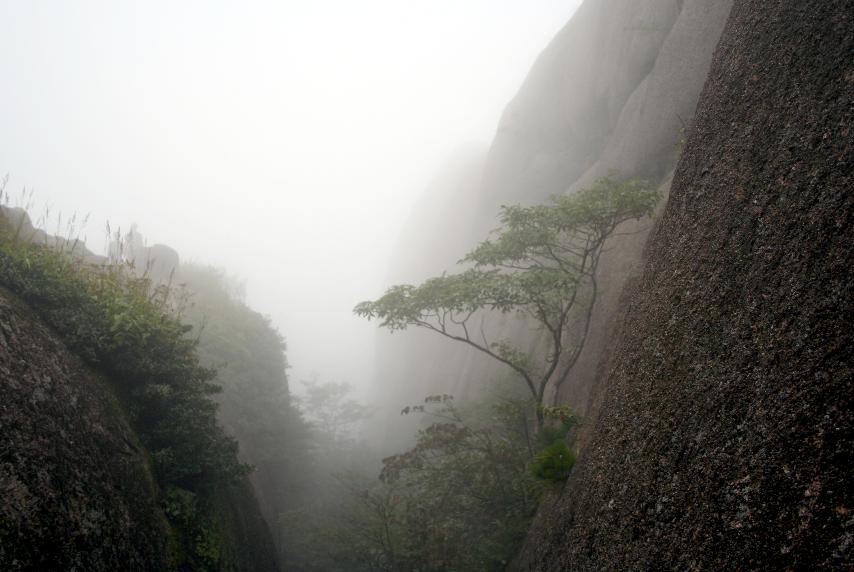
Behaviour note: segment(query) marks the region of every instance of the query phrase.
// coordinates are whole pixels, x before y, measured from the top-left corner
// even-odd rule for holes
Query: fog
[[[287,340],[292,383],[311,376],[352,383],[363,390],[371,384],[375,325],[351,316],[353,304],[382,293],[395,240],[424,187],[458,146],[488,146],[504,106],[512,98],[538,53],[567,21],[578,3],[572,0],[292,2],[104,2],[5,2],[0,5],[0,174],[9,172],[12,195],[24,186],[34,189],[36,202],[62,214],[91,213],[85,233],[90,249],[104,251],[104,220],[126,229],[135,222],[150,243],[166,243],[185,259],[215,265],[247,282],[247,303],[270,317]]]

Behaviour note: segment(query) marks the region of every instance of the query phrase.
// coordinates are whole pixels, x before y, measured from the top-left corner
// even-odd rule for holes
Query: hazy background
[[[354,303],[382,294],[391,248],[418,195],[453,150],[462,145],[488,146],[504,106],[512,98],[537,55],[570,17],[580,0],[391,0],[276,2],[250,1],[0,1],[0,174],[11,173],[9,191],[31,186],[40,205],[50,204],[54,212],[92,214],[86,232],[91,249],[103,251],[104,220],[125,229],[135,221],[150,243],[167,243],[186,259],[217,265],[247,281],[247,303],[271,317],[287,340],[293,387],[314,373],[324,380],[348,381],[364,389],[371,382],[375,325],[351,316]]]

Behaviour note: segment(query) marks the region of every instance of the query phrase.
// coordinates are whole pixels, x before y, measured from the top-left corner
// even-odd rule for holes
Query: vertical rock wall
[[[854,343],[854,100],[854,1],[834,0],[807,3],[794,0],[737,0],[714,60],[690,136],[675,173],[668,205],[651,239],[644,273],[629,297],[621,333],[601,410],[593,435],[554,509],[542,513],[517,564],[521,570],[798,570],[851,569],[852,489],[850,454],[854,447],[851,347]]]
[[[28,570],[113,570],[156,571],[172,569],[168,527],[159,507],[158,496],[144,451],[105,381],[96,375],[68,350],[21,302],[0,287],[0,485],[0,569],[5,571]]]

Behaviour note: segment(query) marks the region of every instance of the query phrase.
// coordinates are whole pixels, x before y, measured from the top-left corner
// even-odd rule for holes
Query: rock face
[[[506,201],[539,201],[551,194],[566,192],[580,178],[586,182],[615,168],[625,175],[661,179],[673,165],[683,125],[690,121],[721,30],[731,6],[731,0],[641,0],[630,2],[619,0],[586,1],[538,59],[517,96],[508,104],[494,140],[484,178],[483,193],[491,207]]]
[[[0,462],[0,570],[169,570],[168,527],[160,511],[153,481],[143,450],[105,382],[67,351],[51,332],[8,292],[0,290]]]
[[[161,244],[155,244],[150,247],[146,248],[141,255],[139,265],[147,271],[154,281],[168,284],[177,282],[177,278],[176,274],[179,270],[180,266],[180,260],[177,251],[168,246]]]
[[[118,570],[159,572],[177,569],[175,535],[160,507],[162,498],[151,472],[146,453],[128,421],[109,381],[85,365],[15,296],[0,287],[0,493],[0,571],[84,570],[93,572]],[[249,481],[219,490],[209,510],[222,538],[219,569],[233,571],[277,571],[276,552]]]
[[[33,225],[30,217],[26,210],[20,207],[11,207],[0,205],[0,224],[6,225],[17,238],[24,241],[45,245],[65,252],[88,263],[99,264],[106,262],[106,258],[95,254],[88,250],[84,241],[78,238],[68,238],[52,235]]]
[[[515,98],[507,107],[480,175],[457,178],[453,192],[444,192],[448,184],[432,185],[400,243],[399,254],[392,262],[392,281],[417,281],[445,270],[454,271],[454,263],[494,228],[500,204],[541,202],[554,193],[572,192],[614,169],[626,177],[648,177],[666,193],[685,127],[689,127],[718,39],[731,6],[731,0],[587,0],[541,55]],[[479,383],[508,377],[506,371],[478,353],[446,340],[437,340],[427,332],[409,331],[392,336],[382,333],[377,362],[378,391],[387,402],[404,405],[432,392],[448,392],[463,397]],[[625,281],[639,269],[650,221],[620,229],[630,235],[614,240],[600,266],[600,290],[588,341],[559,398],[583,415],[589,414],[597,371],[607,356],[607,343],[614,331],[618,303]],[[534,351],[538,345],[527,324],[506,316],[490,320],[489,329]],[[449,223],[429,225],[425,222],[436,212],[455,212]],[[444,228],[440,241],[427,240],[418,228]]]
[[[808,4],[794,0],[737,0],[718,48],[690,136],[674,176],[669,202],[648,246],[646,268],[627,298],[626,313],[602,404],[593,436],[554,508],[541,515],[517,564],[521,570],[738,569],[847,569],[851,566],[852,510],[850,453],[854,447],[851,352],[854,335],[854,193],[854,1],[834,0]]]
[[[116,398],[115,385],[89,368],[69,351],[26,305],[0,286],[0,395],[10,398],[5,410],[0,402],[0,570],[118,569],[145,570],[183,570],[177,536],[161,510],[162,496],[154,483],[146,455]],[[277,571],[279,567],[270,527],[275,525],[274,510],[265,521],[259,501],[264,487],[253,487],[260,479],[257,473],[233,485],[220,485],[198,509],[208,519],[220,539],[218,569],[232,571]],[[178,252],[160,243],[148,247],[135,227],[127,237],[126,251],[113,242],[109,258],[92,254],[83,242],[52,235],[33,226],[25,209],[0,206],[0,229],[21,240],[61,250],[82,263],[101,265],[119,260],[131,263],[139,276],[147,276],[154,284],[174,285],[181,269]],[[57,534],[56,530],[67,531],[68,539]],[[63,493],[70,486],[77,496]],[[243,334],[228,330],[225,336]]]

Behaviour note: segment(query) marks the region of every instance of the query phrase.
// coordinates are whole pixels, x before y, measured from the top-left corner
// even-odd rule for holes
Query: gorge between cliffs
[[[0,246],[0,571],[351,572],[852,570],[854,541],[852,371],[854,324],[854,1],[850,0],[599,0],[397,3],[391,1],[114,3],[87,0],[64,4],[10,2],[0,6],[0,78]]]

